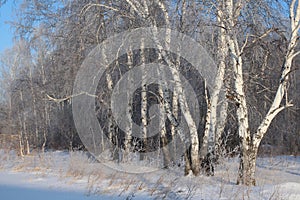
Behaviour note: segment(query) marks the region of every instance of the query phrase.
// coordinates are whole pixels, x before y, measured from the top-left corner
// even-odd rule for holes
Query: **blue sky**
[[[8,23],[6,22],[11,21],[14,19],[14,14],[13,10],[16,6],[16,4],[12,2],[14,1],[12,0],[8,0],[6,4],[3,5],[0,9],[0,52],[1,54],[4,50],[4,49],[8,48],[12,46],[13,35],[13,31]]]

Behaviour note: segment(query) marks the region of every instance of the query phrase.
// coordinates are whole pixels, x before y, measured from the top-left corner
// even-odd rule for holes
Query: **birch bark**
[[[173,64],[169,58],[168,53],[170,49],[171,35],[171,28],[166,32],[165,40],[164,44],[161,44],[157,37],[157,28],[154,20],[149,18],[149,13],[148,4],[146,0],[143,1],[143,5],[136,1],[135,0],[135,5],[132,0],[126,0],[133,8],[139,15],[151,23],[153,27],[153,40],[156,45],[159,52],[166,62],[168,66],[172,69],[171,71],[173,79],[175,83],[175,89],[178,96],[179,104],[184,117],[187,123],[189,128],[190,140],[191,144],[190,149],[190,158],[188,163],[186,154],[185,156],[186,160],[186,173],[187,175],[190,168],[194,175],[198,175],[200,171],[199,152],[199,142],[197,128],[195,121],[190,111],[184,91],[181,82],[179,71],[175,64]],[[165,27],[170,28],[170,24],[169,15],[167,10],[164,4],[160,1],[156,0],[155,2],[159,7],[162,11],[165,19]]]
[[[175,89],[178,95],[179,103],[181,109],[189,128],[190,139],[191,143],[190,152],[190,166],[192,171],[194,175],[198,175],[200,171],[199,152],[199,140],[198,136],[197,127],[189,108],[186,97],[184,93],[184,90],[182,86],[178,67],[171,62],[166,53],[170,50],[171,34],[170,36],[171,32],[170,30],[166,32],[165,46],[164,50],[160,44],[159,44],[158,40],[155,41],[163,57],[167,63],[169,67],[173,69],[174,70],[171,70],[172,75],[175,82]],[[169,16],[167,11],[163,3],[159,1],[157,1],[157,3],[164,14],[166,25],[169,29],[170,27],[169,20]],[[156,32],[155,28],[154,27],[154,32]]]
[[[243,73],[243,61],[242,56],[244,47],[246,44],[241,48],[239,46],[237,37],[234,29],[242,8],[244,1],[238,1],[233,4],[233,0],[229,0],[225,2],[223,22],[225,23],[226,34],[226,38],[231,54],[235,79],[234,83],[235,91],[234,98],[237,103],[238,131],[241,142],[241,156],[237,184],[254,185],[256,184],[255,179],[255,166],[259,144],[266,133],[272,121],[279,112],[292,105],[287,100],[285,105],[280,105],[284,97],[286,98],[288,77],[291,70],[292,61],[300,52],[295,52],[300,24],[300,5],[299,0],[292,0],[290,6],[291,32],[289,40],[289,44],[285,58],[285,61],[282,68],[283,68],[277,91],[272,104],[268,112],[254,134],[251,135],[249,127],[248,109],[244,90]]]
[[[146,70],[142,72],[142,76],[141,95],[141,120],[142,124],[141,128],[142,138],[143,138],[142,143],[143,144],[142,151],[148,152],[147,151],[147,123],[148,125],[147,112],[148,107],[147,104],[147,88],[148,88],[145,81],[146,81],[147,75],[147,70],[145,69]],[[146,58],[145,51],[145,47],[143,38],[142,37],[141,46],[141,50],[140,48],[141,54],[141,62],[142,66],[145,66]],[[145,159],[142,153],[140,157],[141,160]]]

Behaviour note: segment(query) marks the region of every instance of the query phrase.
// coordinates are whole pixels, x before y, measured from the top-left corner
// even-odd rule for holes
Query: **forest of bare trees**
[[[82,64],[92,50],[112,36],[123,32],[151,26],[155,48],[145,48],[143,38],[136,38],[141,47],[129,50],[123,55],[118,55],[111,64],[105,60],[108,56],[104,44],[101,57],[107,65],[104,74],[100,79],[93,99],[95,106],[94,112],[104,133],[96,144],[103,151],[108,149],[113,160],[125,162],[130,152],[140,152],[140,160],[147,160],[146,152],[154,152],[158,149],[162,149],[163,167],[167,168],[173,165],[180,165],[183,157],[186,175],[192,172],[196,176],[203,172],[208,175],[213,175],[218,158],[222,156],[240,156],[240,164],[237,184],[255,185],[255,164],[257,156],[285,154],[299,155],[300,149],[300,84],[299,57],[300,0],[275,1],[271,0],[128,0],[74,0],[70,1],[38,0],[25,0],[15,10],[16,20],[11,22],[15,33],[14,46],[2,53],[0,60],[0,139],[3,144],[12,143],[10,148],[16,148],[21,157],[35,150],[43,152],[47,150],[88,150],[80,137],[74,123],[72,105],[78,96],[87,94],[74,93],[74,85],[77,74]],[[198,73],[188,60],[170,51],[172,45],[171,30],[174,30],[193,39],[205,49],[216,65],[216,71],[213,84],[208,88],[206,77]],[[128,119],[125,130],[120,128],[114,117],[111,102],[113,90],[117,88],[118,81],[137,66],[142,66],[140,87],[132,93],[125,94],[132,99],[124,118]],[[144,81],[149,63],[168,65],[171,69],[171,76],[176,83],[173,92],[158,84],[148,84]],[[198,104],[194,107],[189,101],[179,74],[189,81],[195,93]],[[153,112],[167,116],[165,120],[154,122],[162,127],[158,134],[152,136],[149,126],[152,117]],[[166,30],[164,41],[157,41],[156,36],[160,29]],[[178,128],[183,119],[186,121],[188,133]],[[199,115],[195,116],[193,109],[199,108]],[[134,77],[126,76],[129,81],[133,81]],[[167,77],[163,69],[160,76]],[[151,111],[155,104],[159,109]],[[138,125],[141,129],[134,128],[133,123]]]

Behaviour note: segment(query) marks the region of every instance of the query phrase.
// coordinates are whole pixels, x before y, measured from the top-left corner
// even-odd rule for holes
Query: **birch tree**
[[[16,127],[16,129],[11,129],[11,131],[15,131],[18,133],[19,143],[19,152],[21,156],[28,154],[30,154],[30,146],[32,139],[30,142],[31,130],[30,116],[29,114],[32,108],[31,95],[31,87],[29,76],[27,73],[30,66],[29,60],[28,53],[26,49],[26,41],[19,41],[19,43],[15,44],[12,49],[7,50],[3,57],[2,62],[3,66],[7,71],[6,81],[7,83],[7,92],[9,96],[9,102],[11,122],[15,119],[17,123],[8,125],[12,127]]]
[[[17,132],[18,138],[18,151],[20,156],[24,156],[25,152],[24,135],[23,131],[22,126],[23,125],[21,116],[17,113],[18,109],[14,106],[16,106],[16,92],[13,88],[13,84],[14,82],[17,78],[17,72],[19,68],[17,60],[18,61],[19,60],[17,55],[15,55],[15,51],[12,49],[10,50],[6,50],[4,54],[1,57],[2,78],[4,83],[2,85],[3,89],[5,90],[7,95],[6,98],[8,102],[8,107],[9,111],[8,120],[9,120],[7,126],[9,126],[10,132],[11,133]],[[18,118],[16,119],[14,124],[12,119],[15,119]]]
[[[290,6],[290,22],[291,32],[289,38],[289,45],[285,57],[285,61],[282,67],[282,72],[277,91],[272,104],[263,120],[257,129],[253,134],[250,131],[249,125],[248,108],[244,86],[243,69],[243,54],[249,38],[246,38],[245,43],[240,47],[235,27],[241,12],[246,2],[242,0],[234,2],[230,0],[225,1],[224,8],[222,12],[224,15],[223,21],[225,26],[227,43],[229,48],[232,60],[232,66],[234,73],[234,99],[237,104],[238,132],[241,142],[241,158],[237,183],[240,184],[251,185],[255,185],[255,166],[259,144],[266,133],[272,121],[279,112],[292,105],[288,99],[287,90],[287,86],[289,74],[291,72],[292,62],[295,57],[300,53],[295,51],[295,49],[299,35],[300,19],[300,5],[298,0],[292,0]],[[287,100],[282,103],[284,96]],[[261,37],[266,36],[265,32]]]
[[[178,96],[179,102],[181,109],[189,128],[189,132],[191,144],[190,157],[185,156],[186,159],[185,164],[185,172],[187,175],[191,169],[193,174],[198,175],[200,170],[199,157],[199,141],[197,129],[195,122],[191,114],[189,106],[187,103],[186,97],[184,93],[184,89],[182,87],[178,69],[176,67],[171,61],[168,56],[166,52],[170,51],[170,36],[171,32],[166,32],[165,44],[161,44],[158,40],[156,35],[157,33],[157,29],[156,27],[158,22],[152,17],[148,18],[147,14],[149,10],[149,1],[145,0],[141,3],[134,1],[130,0],[126,0],[129,4],[139,16],[146,20],[149,24],[153,26],[153,36],[154,41],[157,46],[158,51],[164,59],[168,65],[170,67],[175,70],[171,70],[175,83],[176,92]],[[165,5],[162,1],[157,0],[155,2],[163,14],[165,26],[168,28],[171,28],[170,24],[170,20],[168,11]],[[171,122],[175,120],[170,119]],[[165,89],[164,92],[168,92]]]
[[[76,131],[72,123],[71,109],[72,99],[72,87],[77,71],[88,52],[112,34],[133,28],[146,26],[157,27],[175,28],[181,32],[194,38],[204,46],[210,48],[216,45],[216,49],[209,50],[216,59],[218,64],[218,71],[214,88],[210,94],[206,93],[209,110],[206,121],[206,126],[202,147],[199,138],[200,132],[196,125],[196,119],[192,112],[180,78],[181,62],[180,55],[173,59],[172,54],[168,52],[171,46],[170,31],[166,31],[164,42],[156,40],[157,29],[153,28],[153,35],[160,61],[172,68],[172,77],[176,82],[176,89],[171,92],[164,88],[159,88],[158,94],[161,98],[160,105],[160,111],[166,113],[171,125],[160,132],[160,142],[164,143],[163,147],[168,143],[166,133],[170,130],[173,139],[177,136],[182,134],[178,127],[178,118],[183,114],[188,124],[189,134],[185,139],[190,140],[191,146],[184,146],[185,150],[191,147],[190,156],[185,155],[185,171],[187,175],[191,170],[195,175],[199,174],[200,165],[199,160],[218,152],[221,136],[227,116],[227,110],[228,102],[237,109],[237,114],[228,113],[237,118],[242,151],[239,183],[254,184],[255,161],[260,141],[266,134],[271,122],[280,111],[291,105],[287,91],[292,62],[298,53],[295,48],[298,43],[299,27],[299,0],[291,1],[291,34],[288,39],[288,48],[282,68],[282,74],[274,101],[266,115],[259,124],[260,117],[252,121],[251,104],[249,98],[254,90],[246,90],[253,85],[248,84],[248,68],[257,67],[248,62],[246,53],[253,53],[253,45],[265,39],[271,31],[264,32],[270,25],[261,22],[259,28],[255,23],[260,16],[259,12],[254,16],[245,12],[257,12],[251,8],[259,8],[257,2],[267,4],[268,0],[252,1],[241,0],[197,1],[184,0],[180,1],[148,0],[128,0],[122,1],[96,0],[88,3],[84,1],[67,1],[57,5],[55,1],[35,0],[23,5],[24,9],[17,24],[17,31],[19,38],[25,38],[31,45],[29,51],[39,54],[33,61],[34,65],[26,74],[27,86],[15,94],[16,100],[20,112],[18,116],[22,146],[26,146],[25,133],[28,133],[28,140],[33,139],[37,142],[43,141],[42,146],[62,147],[71,146],[75,143]],[[119,62],[118,57],[113,65],[121,71],[125,68],[131,70],[138,61],[145,62],[145,56],[150,56],[142,46],[139,56],[131,54],[138,54],[136,50],[128,52],[126,64]],[[136,112],[141,113],[143,138],[147,138],[147,120],[149,107],[147,92],[150,88],[142,84],[142,91],[138,101],[143,105]],[[104,78],[103,86],[105,90],[99,91],[99,99],[102,94],[107,104],[110,94],[116,85],[118,79],[123,74],[108,70]],[[129,152],[133,139],[132,116],[132,107],[129,103],[126,116],[128,123],[125,132],[123,144],[125,151]],[[110,117],[105,116],[98,121],[103,121],[110,139],[119,142],[120,137],[123,133],[118,132],[117,128]],[[224,79],[228,79],[232,76],[225,76],[226,70],[233,70],[233,80],[228,81],[234,86],[233,92],[228,85],[227,99],[223,98]],[[275,61],[268,63],[267,56],[260,61],[262,73],[257,76],[263,78],[263,73],[266,69],[266,64],[273,65]],[[40,47],[32,48],[32,42],[39,43],[39,39],[50,45],[44,52]],[[165,161],[165,165],[169,164],[167,148],[163,148]],[[273,20],[270,5],[269,12],[265,12],[267,20]],[[244,23],[245,14],[254,21],[250,23]],[[105,110],[110,110],[109,106],[100,105]],[[15,82],[19,91],[21,83]],[[41,136],[45,127],[49,130]],[[180,148],[174,144],[173,151]],[[37,82],[40,90],[35,91]],[[269,104],[264,101],[264,109]],[[21,104],[20,96],[25,103]],[[254,36],[247,33],[255,32]],[[49,101],[44,101],[45,95]],[[271,38],[277,33],[273,32]],[[12,101],[10,107],[14,107]],[[42,120],[45,124],[41,125]]]
[[[223,18],[221,10],[217,10],[217,26],[222,28],[218,29],[217,49],[218,49],[217,55],[218,61],[218,68],[212,93],[210,98],[209,96],[208,98],[207,91],[205,96],[207,102],[208,108],[206,116],[206,121],[204,134],[203,141],[201,148],[200,157],[202,161],[202,165],[205,166],[207,174],[213,175],[212,166],[215,159],[216,153],[219,153],[221,140],[221,135],[224,129],[225,123],[227,116],[227,102],[226,98],[220,99],[223,88],[226,65],[226,59],[228,52],[228,47],[227,47],[225,34],[224,25]],[[221,107],[219,113],[217,107]]]

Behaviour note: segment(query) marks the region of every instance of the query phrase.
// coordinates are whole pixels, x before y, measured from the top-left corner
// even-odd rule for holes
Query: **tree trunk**
[[[29,66],[29,74],[30,88],[32,99],[32,104],[34,120],[35,132],[34,142],[37,147],[39,144],[39,130],[38,123],[37,110],[36,106],[37,106],[36,96],[34,92],[33,81],[32,70],[32,66]]]
[[[148,125],[147,112],[148,107],[147,104],[147,92],[148,88],[145,81],[147,77],[147,71],[145,67],[146,58],[145,51],[145,47],[143,38],[142,37],[141,46],[141,66],[144,67],[145,71],[142,72],[142,76],[141,95],[141,125],[142,141],[141,141],[143,145],[142,148],[142,152],[143,152],[147,153],[148,146],[147,141],[147,123]],[[144,155],[145,154],[141,153],[140,159],[142,160],[145,159]]]
[[[171,135],[173,143],[171,144],[173,144],[171,148],[171,159],[174,164],[176,162],[177,154],[177,148],[176,144],[177,134],[177,130],[174,124],[171,124]],[[172,113],[176,120],[177,118],[178,120],[178,109],[179,111],[178,104],[178,95],[176,91],[174,89],[173,93],[172,102]]]
[[[247,144],[247,146],[251,148],[249,148],[245,150],[242,150],[240,157],[240,162],[239,171],[238,175],[237,184],[243,184],[249,186],[254,186],[256,185],[255,176],[256,163],[257,153],[258,148],[254,148],[251,144]]]
[[[214,90],[212,96],[212,104],[211,115],[212,127],[211,131],[216,133],[215,134],[215,148],[216,154],[220,154],[219,153],[221,142],[221,135],[223,132],[226,123],[228,103],[226,98],[225,97],[224,92],[223,90],[223,94],[221,90],[224,89],[225,75],[226,64],[226,60],[228,53],[228,48],[226,40],[226,32],[224,28],[219,28],[218,45],[218,67],[217,76],[215,80]],[[217,21],[220,27],[224,27],[223,14],[220,9],[219,11],[218,9]],[[221,102],[222,100],[219,111],[219,115],[218,116],[217,107],[220,102],[218,98],[222,97]]]
[[[125,153],[124,158],[128,156],[130,152],[131,148],[132,132],[132,102],[128,99],[132,99],[130,97],[131,93],[127,92],[128,105],[127,106],[127,117],[126,115],[127,120],[125,121],[129,122],[126,124],[125,138],[124,143],[124,149]],[[133,65],[133,53],[131,49],[131,47],[128,53],[127,51],[127,62],[128,68],[130,71]],[[127,88],[127,91],[131,91],[132,83],[133,81],[131,76],[129,74],[128,79],[129,88]]]
[[[197,127],[190,110],[184,91],[179,74],[178,68],[174,65],[166,52],[169,52],[170,48],[171,36],[171,29],[168,10],[166,8],[163,2],[157,0],[155,1],[161,10],[164,16],[166,27],[168,29],[166,32],[164,45],[161,44],[157,37],[157,29],[156,24],[154,19],[150,20],[149,15],[149,11],[147,1],[144,1],[142,9],[140,3],[136,2],[136,6],[130,0],[126,0],[140,16],[152,24],[153,28],[153,41],[156,45],[159,52],[166,63],[171,69],[172,77],[175,83],[175,89],[178,96],[179,101],[179,105],[187,123],[189,129],[190,139],[191,144],[190,147],[190,156],[184,156],[186,157],[190,157],[190,167],[194,175],[199,175],[200,170],[199,153],[199,141],[198,136]],[[180,136],[186,144],[186,140],[182,134],[183,133],[179,133]],[[168,116],[172,118],[171,113],[168,114]],[[188,162],[186,162],[186,166],[189,166]],[[164,88],[164,93],[167,92]]]
[[[249,160],[250,158],[251,145],[252,141],[248,121],[248,111],[245,93],[244,91],[243,68],[243,61],[241,56],[241,52],[238,44],[238,40],[235,32],[233,31],[235,26],[236,21],[240,14],[241,6],[242,2],[240,0],[234,4],[233,1],[226,1],[225,6],[225,10],[226,15],[224,15],[226,28],[227,28],[228,32],[226,36],[227,42],[232,55],[232,59],[234,75],[235,76],[234,87],[235,91],[234,95],[234,99],[237,105],[238,133],[241,141],[241,162],[239,170],[239,177],[243,177],[245,176],[248,178],[239,178],[238,181],[239,184],[252,185],[254,177],[245,175],[244,173],[252,175],[251,171],[253,170],[251,161]]]
[[[26,117],[24,111],[18,111],[22,113],[22,117],[20,121],[21,123],[21,130],[22,136],[24,136],[25,141],[23,140],[24,141],[23,144],[23,146],[25,142],[25,147],[24,149],[26,153],[26,155],[29,155],[30,153],[29,139],[28,136],[26,124]],[[19,93],[20,93],[20,101],[23,105],[24,103],[23,94],[21,90]]]
[[[228,45],[232,55],[232,59],[235,78],[235,92],[233,97],[237,104],[238,130],[241,142],[241,158],[237,183],[247,185],[255,185],[255,164],[259,145],[272,121],[279,112],[292,105],[286,99],[286,105],[280,106],[284,95],[287,99],[287,86],[288,76],[290,72],[293,58],[300,53],[295,51],[300,25],[300,1],[292,0],[290,7],[291,30],[292,30],[286,55],[279,86],[272,104],[267,114],[255,133],[251,136],[248,121],[248,110],[244,90],[243,73],[242,69],[243,61],[242,59],[243,49],[247,43],[240,49],[236,35],[233,30],[234,30],[235,22],[239,16],[242,8],[242,1],[237,1],[234,6],[233,1],[226,1],[225,5],[226,15],[225,20],[228,32],[226,37]]]
[[[179,103],[182,112],[181,112],[184,116],[189,128],[190,138],[191,143],[190,152],[190,166],[192,171],[194,175],[198,176],[200,171],[199,150],[199,140],[198,136],[197,127],[189,108],[184,91],[184,90],[181,84],[181,79],[180,79],[178,67],[171,62],[166,54],[162,49],[164,49],[158,46],[158,48],[162,50],[162,54],[169,67],[173,68],[175,70],[171,70],[172,76],[175,82],[175,89],[178,95]],[[167,26],[168,28],[169,26],[169,17],[168,12],[162,2],[158,1],[158,4],[163,12],[166,20]],[[171,32],[166,32],[166,46],[166,51],[168,51],[170,47],[169,48],[170,40],[170,36]],[[158,44],[159,45],[158,41],[154,41]]]
[[[19,124],[20,130],[18,130],[19,134],[19,150],[20,156],[22,156],[23,158],[24,154],[24,144],[23,135],[22,124],[22,120],[20,114],[18,114],[19,122]]]
[[[159,128],[162,128],[160,132],[160,138],[162,146],[163,158],[163,166],[164,168],[168,168],[170,164],[170,154],[168,146],[168,140],[166,134],[166,128],[164,118],[162,117],[160,117],[159,126]],[[160,103],[160,116],[162,116],[163,113],[164,115],[164,108],[162,103]],[[164,98],[163,91],[161,86],[159,86],[159,94],[161,98]]]

